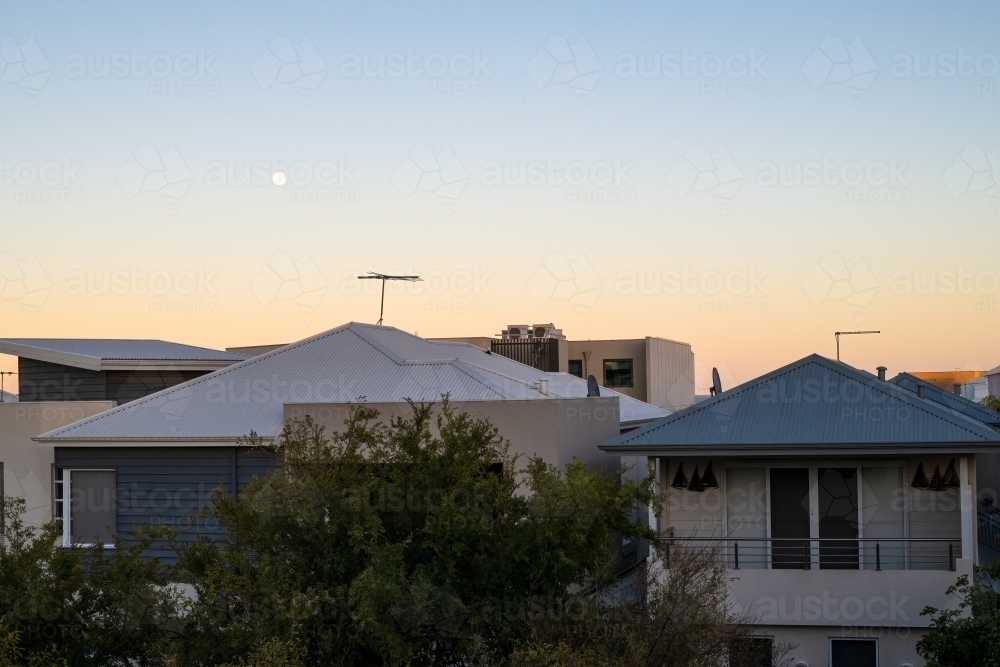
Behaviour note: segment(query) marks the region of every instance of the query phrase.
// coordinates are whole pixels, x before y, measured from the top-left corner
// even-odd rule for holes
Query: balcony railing
[[[956,570],[956,559],[961,555],[961,541],[946,539],[887,539],[871,538],[849,539],[755,538],[664,537],[662,541],[667,568],[670,567],[671,556],[683,552],[707,552],[722,560],[729,569],[809,569],[890,570]]]
[[[978,512],[978,542],[995,551],[1000,551],[1000,520],[1000,516],[980,510]]]
[[[545,339],[497,339],[491,340],[491,353],[506,357],[545,372],[559,372],[558,339],[547,338]]]

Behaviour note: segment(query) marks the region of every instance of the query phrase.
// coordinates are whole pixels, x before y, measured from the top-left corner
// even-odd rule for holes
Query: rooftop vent
[[[878,378],[881,382],[886,380],[886,374],[887,368],[884,366],[878,366],[877,371]]]
[[[926,387],[923,385],[918,385],[917,390],[917,394],[918,398],[923,399],[927,398],[926,397]]]
[[[953,386],[953,392],[957,395],[962,395],[962,384],[958,383],[954,383]]]

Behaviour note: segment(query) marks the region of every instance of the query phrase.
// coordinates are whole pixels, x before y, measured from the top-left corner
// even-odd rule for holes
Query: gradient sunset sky
[[[714,365],[730,386],[813,352],[834,356],[834,330],[878,329],[881,335],[842,341],[843,360],[872,371],[986,369],[1000,364],[1000,122],[1000,6],[996,3],[480,3],[73,3],[0,4],[0,288],[0,337],[158,338],[213,347],[290,342],[352,320],[374,322],[378,316],[377,283],[355,279],[367,271],[420,274],[426,281],[388,290],[385,323],[425,336],[494,335],[508,324],[553,322],[572,339],[658,336],[692,343],[703,393]]]

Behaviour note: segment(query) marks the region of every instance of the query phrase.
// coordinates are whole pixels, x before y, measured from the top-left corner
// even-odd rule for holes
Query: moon
[[[272,177],[273,183],[278,186],[281,186],[285,184],[287,179],[286,175],[282,172],[279,171],[274,173]]]

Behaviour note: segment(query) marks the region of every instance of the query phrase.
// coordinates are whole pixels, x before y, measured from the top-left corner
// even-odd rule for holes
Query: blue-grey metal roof
[[[924,386],[926,398],[991,426],[1000,426],[1000,413],[992,410],[976,402],[927,382],[908,373],[903,372],[891,379],[890,383],[916,393],[919,386]]]
[[[203,368],[207,370],[215,370],[249,358],[245,355],[160,340],[110,339],[5,338],[0,338],[0,353],[93,370],[106,370],[122,368],[169,368],[174,369]]]
[[[4,390],[0,390],[0,402],[6,402],[10,403],[19,401],[19,395],[11,393]]]
[[[933,443],[976,443],[993,447],[1000,443],[1000,433],[982,423],[933,401],[918,398],[914,393],[845,364],[815,354],[607,442],[600,447],[608,452],[639,451],[701,450],[710,453],[714,447],[750,450],[779,446],[824,445],[855,448],[876,445],[906,446]]]
[[[101,414],[39,436],[39,440],[55,443],[121,441],[234,440],[252,430],[266,438],[278,436],[283,426],[285,403],[346,403],[363,398],[370,402],[394,402],[408,398],[418,401],[438,401],[446,392],[454,401],[586,397],[586,381],[567,374],[544,372],[467,344],[426,340],[392,327],[350,323],[134,401]],[[618,396],[622,422],[642,423],[669,414],[664,410],[603,388],[602,395]],[[539,380],[548,380],[547,394],[542,393]]]

